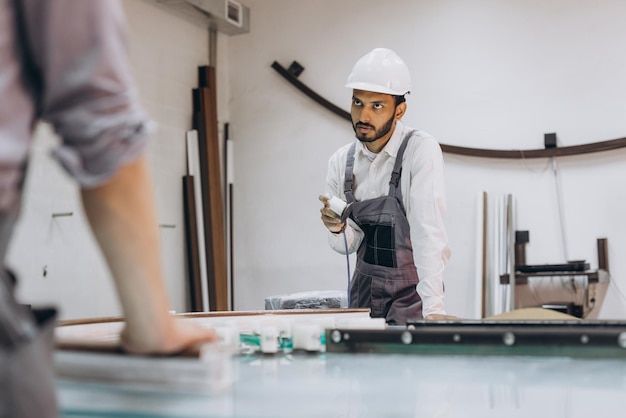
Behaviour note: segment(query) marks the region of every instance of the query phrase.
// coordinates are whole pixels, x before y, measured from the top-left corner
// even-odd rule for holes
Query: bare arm
[[[96,238],[111,270],[126,321],[126,325],[121,337],[123,346],[127,351],[141,353],[170,353],[180,351],[198,343],[216,340],[214,331],[181,321],[176,321],[169,313],[169,303],[164,284],[161,266],[158,229],[151,182],[146,159],[142,158],[123,166],[106,184],[97,187],[82,190],[82,198],[86,214]]]

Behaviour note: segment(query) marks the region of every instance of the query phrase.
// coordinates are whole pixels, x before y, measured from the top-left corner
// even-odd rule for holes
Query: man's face
[[[368,143],[379,141],[384,145],[392,134],[395,126],[395,121],[400,119],[404,112],[404,104],[396,106],[394,97],[390,95],[359,90],[353,90],[353,94],[351,112],[353,126],[356,136],[361,142]],[[398,109],[401,105],[403,109]]]

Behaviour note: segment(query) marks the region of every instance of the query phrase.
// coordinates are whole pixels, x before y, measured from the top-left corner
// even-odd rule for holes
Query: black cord
[[[348,279],[347,292],[348,308],[351,306],[350,302],[350,285],[351,279],[350,264],[348,248],[347,236],[346,235],[345,229],[344,227],[342,233],[344,238],[345,250],[347,266],[347,273]]]

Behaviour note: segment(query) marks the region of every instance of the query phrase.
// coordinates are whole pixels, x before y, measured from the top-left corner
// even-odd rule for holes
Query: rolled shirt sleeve
[[[120,3],[114,0],[91,0],[87,1],[59,0],[51,1],[25,0],[23,4],[27,30],[34,60],[43,82],[39,103],[40,118],[51,123],[63,142],[51,153],[69,173],[84,187],[96,186],[106,181],[122,165],[135,160],[145,152],[148,139],[153,129],[153,124],[140,106],[129,69],[125,31],[125,21]]]

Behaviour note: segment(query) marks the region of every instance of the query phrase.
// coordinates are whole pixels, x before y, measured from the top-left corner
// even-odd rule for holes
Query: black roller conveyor
[[[385,352],[427,354],[532,355],[557,355],[577,357],[615,357],[626,358],[626,321],[562,320],[492,320],[435,321],[415,320],[409,322],[406,327],[389,327],[384,330],[369,330],[331,329],[327,330],[327,351],[332,352]]]

